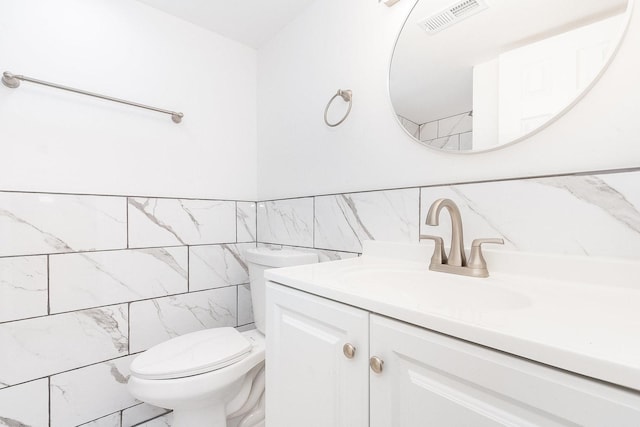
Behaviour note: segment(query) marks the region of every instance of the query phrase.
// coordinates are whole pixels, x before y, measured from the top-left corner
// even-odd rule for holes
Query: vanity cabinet
[[[370,353],[384,361],[383,370],[380,374],[370,373],[371,427],[412,426],[462,426],[477,427],[510,426],[636,426],[640,426],[640,395],[612,386],[480,346],[394,320],[370,314]]]
[[[364,427],[435,427],[542,426],[595,426],[640,427],[640,393],[587,378],[425,329],[273,283],[269,283],[267,293],[267,374],[266,413],[267,427]],[[342,347],[349,342],[356,348],[354,358],[346,358]],[[379,367],[373,362],[382,361],[380,373],[373,372]]]
[[[277,285],[268,284],[267,301],[266,335],[271,344],[266,346],[266,379],[269,389],[266,394],[267,422],[268,427],[369,427],[368,361],[369,347],[369,315],[366,311]],[[347,344],[353,346],[353,357],[347,357],[343,348]]]

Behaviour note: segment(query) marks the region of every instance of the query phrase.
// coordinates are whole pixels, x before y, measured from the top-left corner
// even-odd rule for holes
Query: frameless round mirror
[[[490,150],[519,140],[542,128],[567,110],[593,85],[610,61],[628,25],[632,0],[418,0],[409,15],[397,39],[390,67],[389,87],[392,104],[400,124],[414,139],[431,148],[459,152]]]

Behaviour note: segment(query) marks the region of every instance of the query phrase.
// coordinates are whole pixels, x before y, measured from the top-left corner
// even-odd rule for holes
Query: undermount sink
[[[527,307],[531,305],[531,300],[525,296],[511,290],[500,287],[502,280],[495,280],[490,283],[474,281],[454,276],[447,277],[444,284],[441,277],[442,273],[435,273],[425,269],[392,268],[386,269],[379,269],[370,267],[357,271],[346,271],[339,280],[344,283],[346,288],[356,288],[374,293],[378,293],[386,288],[393,287],[397,289],[394,299],[400,299],[414,302],[420,308],[426,310],[435,310],[450,309],[475,311],[484,310],[507,310]]]

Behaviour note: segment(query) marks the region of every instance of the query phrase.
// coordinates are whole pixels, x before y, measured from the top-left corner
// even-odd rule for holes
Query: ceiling
[[[141,2],[199,26],[257,49],[270,39],[315,0],[167,0],[137,0]]]
[[[472,110],[472,89],[473,66],[497,57],[500,53],[624,12],[629,0],[485,0],[489,8],[438,33],[430,36],[415,23],[453,4],[457,0],[419,0],[410,14],[398,40],[393,56],[390,73],[390,93],[396,113],[417,123],[422,123]]]

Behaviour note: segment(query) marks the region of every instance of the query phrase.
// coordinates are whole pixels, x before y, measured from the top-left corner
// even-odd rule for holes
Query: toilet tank
[[[319,262],[316,254],[289,249],[281,249],[266,247],[262,248],[253,248],[245,250],[245,258],[248,265],[254,319],[256,327],[260,332],[265,333],[265,310],[266,306],[265,293],[266,289],[264,275],[265,269],[294,266]]]

